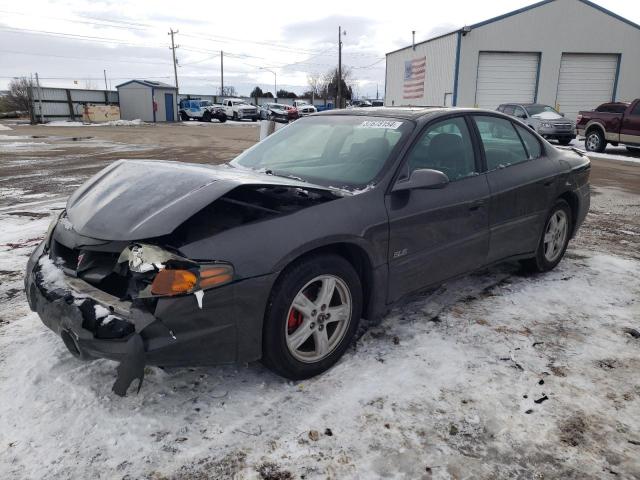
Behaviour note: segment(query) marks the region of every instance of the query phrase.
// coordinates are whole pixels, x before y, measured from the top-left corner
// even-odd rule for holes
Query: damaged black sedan
[[[114,391],[122,396],[135,378],[141,384],[146,363],[166,366],[261,361],[276,372],[291,379],[307,378],[329,369],[349,347],[361,319],[375,320],[402,297],[505,259],[519,260],[528,268],[544,272],[556,266],[589,208],[589,160],[576,151],[556,149],[518,121],[495,112],[455,109],[377,109],[318,114],[299,120],[252,147],[227,165],[211,166],[158,161],[118,161],[98,173],[76,191],[28,262],[25,286],[30,305],[50,329],[59,334],[71,353],[82,359],[109,358],[120,362]]]

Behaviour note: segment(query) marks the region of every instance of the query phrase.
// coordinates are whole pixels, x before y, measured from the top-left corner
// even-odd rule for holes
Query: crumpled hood
[[[241,185],[278,185],[327,190],[331,189],[294,180],[231,167],[226,165],[214,166],[165,161],[143,160],[119,160],[96,174],[75,191],[67,202],[67,217],[76,232],[87,237],[106,240],[137,240],[169,234],[183,222],[215,200]]]

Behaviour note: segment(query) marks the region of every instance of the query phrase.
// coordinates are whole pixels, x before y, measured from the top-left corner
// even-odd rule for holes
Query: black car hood
[[[119,160],[96,174],[75,191],[67,202],[67,217],[74,231],[84,236],[106,240],[138,240],[166,235],[203,208],[235,188],[244,185],[279,185],[304,189],[327,190],[331,189],[295,180],[232,167],[226,165],[214,166],[150,160]]]

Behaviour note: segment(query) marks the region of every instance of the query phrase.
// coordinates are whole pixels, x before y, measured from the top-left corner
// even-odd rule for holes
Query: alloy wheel
[[[586,144],[587,150],[592,151],[597,151],[600,145],[600,138],[598,134],[594,133],[591,133],[587,139]]]
[[[554,262],[561,254],[567,239],[568,231],[568,221],[567,214],[562,210],[557,210],[552,215],[547,224],[544,237],[544,253],[545,259],[549,262]]]
[[[286,319],[286,342],[288,350],[295,359],[305,363],[313,363],[324,359],[336,349],[343,339],[348,329],[351,320],[352,304],[351,294],[345,282],[338,277],[326,274],[317,276],[302,287],[294,298]]]

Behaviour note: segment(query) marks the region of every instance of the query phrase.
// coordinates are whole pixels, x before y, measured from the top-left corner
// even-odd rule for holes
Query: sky
[[[535,2],[515,0],[470,1],[466,0],[385,2],[328,0],[316,4],[284,0],[267,3],[242,1],[236,3],[197,0],[178,2],[165,0],[0,0],[0,89],[5,89],[12,78],[39,73],[41,85],[74,88],[105,88],[104,71],[110,88],[133,78],[143,78],[174,83],[169,30],[179,31],[175,36],[180,92],[194,94],[216,94],[220,86],[220,51],[224,52],[224,86],[234,86],[239,94],[246,95],[256,86],[271,92],[275,86],[300,93],[308,89],[308,76],[323,74],[336,67],[338,60],[338,26],[343,28],[343,65],[348,69],[357,97],[376,98],[384,93],[385,53],[411,44],[412,30],[416,30],[416,42],[529,5]],[[627,0],[596,0],[597,4],[640,24],[640,2]]]

